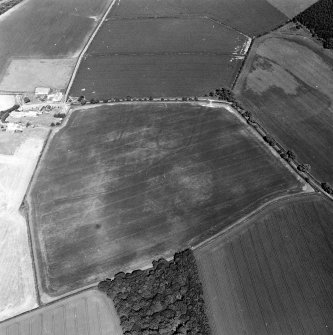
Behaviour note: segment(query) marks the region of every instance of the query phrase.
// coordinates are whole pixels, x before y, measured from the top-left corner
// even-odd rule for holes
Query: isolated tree
[[[252,113],[248,111],[245,111],[243,115],[243,116],[247,118],[251,118],[252,117]]]
[[[294,160],[296,157],[295,153],[291,150],[288,150],[286,154],[287,154],[288,158]]]
[[[263,137],[264,141],[266,142],[271,146],[277,145],[276,144],[276,142],[274,138],[269,135],[267,135]]]
[[[311,166],[308,164],[301,164],[297,166],[297,169],[302,172],[306,172],[306,173],[310,172]]]
[[[323,182],[321,185],[322,189],[326,192],[330,194],[333,194],[333,189],[327,182]]]

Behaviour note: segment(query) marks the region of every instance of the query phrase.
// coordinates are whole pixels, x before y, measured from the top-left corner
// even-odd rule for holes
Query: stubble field
[[[93,108],[75,111],[64,128],[57,133],[50,144],[41,162],[29,197],[34,244],[37,257],[41,290],[48,295],[56,296],[95,282],[107,276],[112,276],[119,271],[125,271],[148,265],[153,258],[168,257],[178,250],[201,241],[254,209],[259,205],[275,197],[301,191],[301,186],[282,164],[249,132],[248,127],[233,114],[222,108],[213,108],[184,104],[145,103],[140,105],[126,104]]]
[[[194,251],[198,263],[200,276],[203,284],[205,300],[213,335],[224,334],[232,335],[245,334],[253,335],[266,334],[333,334],[333,298],[332,266],[333,258],[332,247],[333,237],[332,220],[333,210],[330,202],[317,195],[310,195],[281,201],[269,206],[233,231],[210,242]]]
[[[119,19],[109,18],[105,21],[85,55],[71,89],[70,95],[75,96],[84,95],[87,99],[96,98],[101,99],[105,98],[133,96],[135,97],[152,96],[158,97],[163,96],[188,96],[203,95],[220,86],[231,87],[234,79],[239,70],[251,40],[240,33],[217,22],[205,18],[193,17],[195,18],[183,17],[173,18],[149,18]]]
[[[288,30],[283,33],[274,33],[256,41],[251,53],[238,81],[235,89],[239,99],[243,104],[266,129],[273,136],[286,147],[293,150],[300,161],[311,165],[313,175],[321,181],[333,182],[333,167],[332,163],[333,139],[333,111],[332,107],[333,97],[333,74],[332,70],[333,56],[321,51],[321,47],[310,39],[296,36],[288,35]]]

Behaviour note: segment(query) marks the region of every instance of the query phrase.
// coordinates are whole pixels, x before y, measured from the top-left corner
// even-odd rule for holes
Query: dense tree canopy
[[[297,17],[296,15],[296,20],[300,22],[307,27],[310,31],[323,40],[324,47],[329,48],[333,48],[333,0],[320,0],[301,13]]]
[[[138,270],[131,273],[119,273],[115,276],[114,280],[108,279],[99,283],[99,289],[107,294],[114,302],[117,311],[120,318],[122,327],[125,335],[154,334],[179,335],[181,334],[206,335],[210,334],[210,330],[204,304],[202,286],[199,280],[195,259],[190,249],[174,255],[174,259],[169,262],[164,259],[153,261],[153,268],[144,271]]]

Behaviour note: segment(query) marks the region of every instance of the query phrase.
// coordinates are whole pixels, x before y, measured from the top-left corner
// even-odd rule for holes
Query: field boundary
[[[100,21],[91,35],[88,40],[86,44],[80,53],[78,59],[76,63],[68,84],[63,98],[63,102],[67,102],[68,95],[73,83],[77,72],[82,61],[82,59],[93,40],[112,8],[117,0],[112,0],[106,11],[102,17]]]

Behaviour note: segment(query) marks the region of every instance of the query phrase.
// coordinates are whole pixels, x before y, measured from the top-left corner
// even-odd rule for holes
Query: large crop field
[[[204,1],[200,0],[165,0],[161,1],[151,0],[144,0],[140,1],[134,0],[119,0],[110,14],[113,17],[141,17],[145,16],[152,17],[187,15],[197,15],[208,16],[234,28],[250,36],[252,36],[266,32],[288,20],[288,18],[265,0],[208,0]]]
[[[227,27],[211,20],[202,18],[173,18],[168,17],[159,19],[148,18],[134,19],[108,19],[103,25],[96,38],[92,43],[88,52],[89,55],[102,55],[115,53],[119,54],[162,53],[205,53],[222,54],[244,56],[248,38],[233,29]]]
[[[16,61],[23,58],[30,58],[29,62],[35,61],[36,71],[30,74],[30,81],[34,81],[34,76],[41,77],[41,71],[48,71],[48,69],[41,69],[37,67],[41,59],[59,59],[56,64],[50,62],[49,67],[50,72],[57,66],[58,71],[62,70],[59,60],[77,57],[87,39],[101,17],[111,0],[59,0],[55,1],[51,0],[26,0],[0,17],[0,29],[1,33],[0,44],[0,90],[19,90],[12,86],[8,87],[1,83],[1,78],[5,75],[15,82],[15,75],[20,75],[20,71],[24,70],[6,72],[12,60]],[[43,86],[55,87],[52,81],[54,75],[47,77],[47,74],[44,79]],[[32,64],[28,64],[26,68],[29,69]],[[67,76],[66,84],[70,74],[70,72]],[[35,86],[41,85],[38,81]],[[64,88],[64,85],[58,88]]]
[[[163,97],[202,96],[219,86],[230,87],[242,63],[242,59],[235,59],[231,61],[233,56],[217,55],[147,55],[137,56],[133,55],[113,56],[108,55],[95,57],[87,56],[82,63],[71,90],[70,95],[75,96],[79,96],[84,95],[87,99],[96,98],[101,99],[116,98],[114,97],[123,98],[128,95],[134,97]]]
[[[233,335],[246,334],[250,335],[301,334],[333,334],[333,287],[332,274],[333,254],[332,250],[333,232],[332,220],[333,210],[332,204],[315,194],[281,201],[269,206],[235,230],[214,240],[195,251],[195,255],[198,262],[200,276],[203,283],[205,301],[208,308],[208,315],[213,334]]]
[[[88,50],[81,64],[70,93],[73,96],[85,95],[89,99],[93,97],[100,99],[113,97],[140,96],[186,96],[203,95],[220,86],[231,87],[236,75],[239,70],[251,40],[235,30],[208,19],[202,18],[170,18],[110,19],[105,21]]]
[[[333,112],[332,108],[333,96],[333,77],[332,73],[333,55],[322,51],[321,47],[309,38],[293,36],[286,29],[284,33],[274,33],[256,41],[246,64],[236,86],[236,92],[240,101],[253,113],[255,118],[279,141],[288,148],[294,150],[299,160],[311,165],[313,175],[321,181],[333,182],[333,166],[332,162],[333,142]]]
[[[120,270],[125,271],[150,264],[151,259],[171,256],[176,251],[197,243],[217,232],[267,201],[279,196],[301,191],[301,186],[294,176],[268,150],[249,130],[248,126],[224,108],[210,108],[197,105],[168,103],[123,104],[78,110],[71,115],[66,126],[55,134],[39,166],[29,199],[31,211],[30,218],[42,291],[50,295],[58,295],[95,282],[107,276],[112,276]]]

